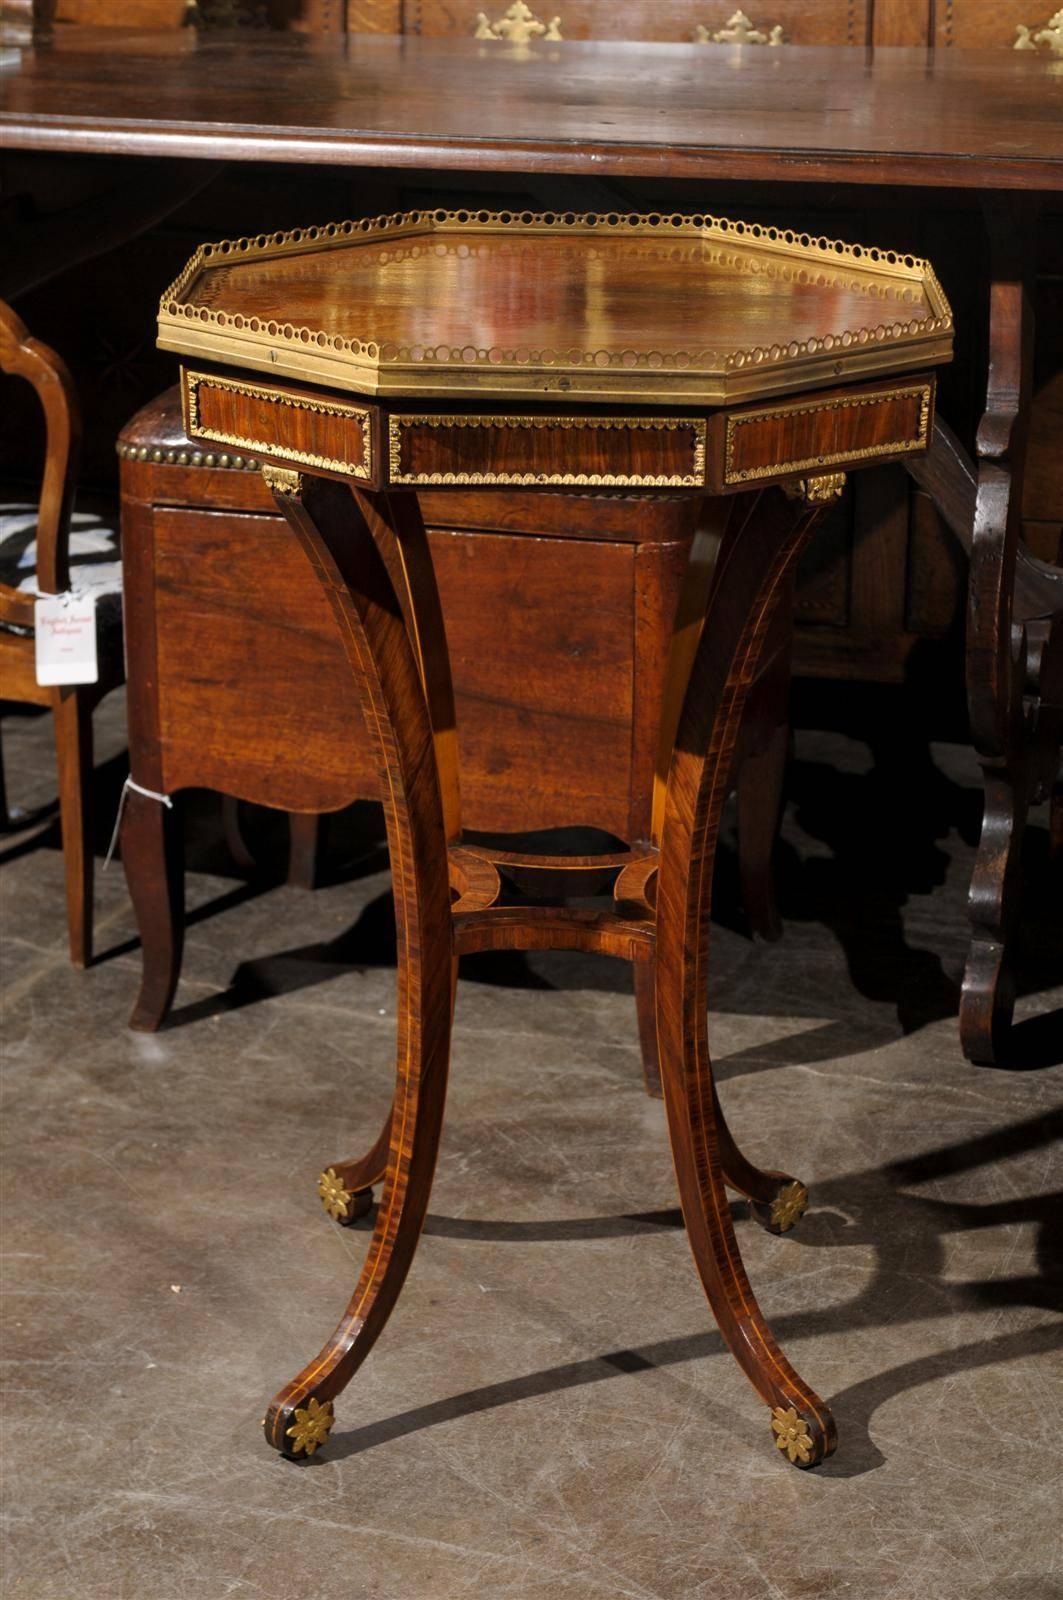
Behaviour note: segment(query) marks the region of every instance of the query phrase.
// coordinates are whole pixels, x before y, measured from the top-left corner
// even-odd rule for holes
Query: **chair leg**
[[[413,1260],[427,1207],[441,1130],[448,1068],[455,968],[443,795],[436,732],[417,655],[432,659],[434,684],[450,687],[428,547],[415,501],[348,490],[335,483],[273,473],[274,495],[314,568],[336,616],[381,770],[398,936],[398,986],[396,1088],[384,1185],[367,1258],[343,1319],[321,1353],[275,1396],[264,1421],[267,1440],[293,1459],[312,1455],[327,1437],[333,1421],[332,1404],[382,1332]],[[400,600],[390,574],[408,573],[410,586]],[[364,1183],[378,1159],[379,1143],[357,1178]],[[417,631],[407,631],[403,599]],[[453,826],[460,829],[455,788]]]
[[[327,823],[326,815],[291,812],[288,817],[290,834],[289,859],[287,882],[291,886],[311,891],[318,886],[320,871],[320,863]]]
[[[665,1103],[677,1181],[689,1242],[702,1284],[723,1336],[752,1385],[772,1409],[771,1426],[778,1446],[796,1466],[811,1467],[833,1451],[837,1434],[829,1408],[798,1375],[779,1348],[753,1294],[742,1261],[724,1188],[726,1155],[733,1177],[755,1189],[763,1176],[753,1169],[734,1171],[737,1152],[719,1112],[707,1038],[709,907],[716,838],[746,696],[786,579],[816,523],[819,507],[795,513],[780,496],[769,490],[761,496],[744,496],[733,506],[678,725],[666,786],[657,893],[657,1028]]]
[[[121,830],[121,858],[142,944],[142,983],[128,1026],[135,1031],[154,1032],[160,1027],[170,1008],[179,978],[184,936],[184,875],[182,831],[180,817],[156,800],[129,790],[126,795]]]
[[[962,1048],[967,1059],[979,1065],[993,1065],[1002,1057],[1011,1025],[1015,996],[1010,947],[1020,903],[1021,854],[1027,814],[1028,775],[984,765],[984,815],[968,899],[971,937],[960,999],[959,1023]]]
[[[221,795],[221,814],[223,835],[226,845],[235,865],[242,871],[250,872],[256,867],[255,859],[247,844],[242,831],[239,808],[240,802],[235,796]]]
[[[56,689],[53,702],[54,730],[59,783],[61,827],[65,871],[70,960],[75,966],[86,967],[92,959],[94,871],[92,785],[93,769],[92,709],[87,696],[76,688]]]

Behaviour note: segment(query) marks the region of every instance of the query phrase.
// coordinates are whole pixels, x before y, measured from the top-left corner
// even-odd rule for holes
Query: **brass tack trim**
[[[119,459],[194,468],[219,468],[224,470],[257,471],[260,464],[250,456],[207,453],[187,448],[138,446],[119,439],[115,447]]]

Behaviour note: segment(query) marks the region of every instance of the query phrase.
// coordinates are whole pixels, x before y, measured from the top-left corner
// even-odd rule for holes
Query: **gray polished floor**
[[[153,1038],[126,1031],[140,960],[120,867],[99,880],[97,966],[80,974],[67,966],[56,830],[3,840],[6,1400],[5,1593],[15,1600],[517,1600],[1049,1600],[1062,1594],[1063,1351],[1059,1225],[1063,956],[1048,927],[1044,828],[1031,838],[1028,937],[1020,1071],[975,1070],[960,1058],[953,1017],[964,944],[963,899],[980,809],[974,769],[961,749],[939,745],[921,773],[873,765],[866,745],[837,735],[800,735],[780,866],[786,937],[773,949],[745,939],[726,853],[719,885],[711,1036],[728,1115],[753,1158],[795,1170],[812,1185],[813,1207],[794,1236],[773,1240],[738,1212],[751,1281],[792,1361],[835,1406],[842,1441],[835,1458],[813,1474],[788,1468],[773,1448],[765,1411],[726,1352],[706,1310],[679,1224],[661,1106],[643,1095],[627,972],[603,959],[558,956],[470,961],[460,986],[449,1115],[427,1231],[398,1312],[345,1397],[329,1449],[302,1467],[273,1456],[256,1426],[271,1393],[316,1351],[344,1307],[368,1234],[329,1223],[314,1193],[319,1168],[368,1144],[387,1104],[394,1007],[386,878],[366,818],[335,843],[338,857],[360,852],[359,875],[314,893],[246,888],[227,864],[212,801],[190,805],[190,924],[184,976],[171,1026]],[[47,720],[11,719],[4,736],[13,799],[44,799],[53,785]],[[101,711],[101,789],[111,815],[121,773],[120,696]]]

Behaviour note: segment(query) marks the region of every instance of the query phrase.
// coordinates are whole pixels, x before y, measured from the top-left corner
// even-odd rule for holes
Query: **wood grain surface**
[[[788,47],[784,49],[581,41],[529,49],[459,38],[435,39],[386,36],[173,34],[69,29],[50,46],[29,51],[5,78],[0,127],[10,148],[477,171],[738,179],[798,179],[969,188],[1063,188],[1063,135],[1056,61],[1037,52]]]

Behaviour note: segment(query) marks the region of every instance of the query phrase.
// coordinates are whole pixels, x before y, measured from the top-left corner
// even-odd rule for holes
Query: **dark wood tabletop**
[[[0,136],[10,148],[447,170],[689,178],[833,181],[960,188],[1063,189],[1063,61],[1033,52],[788,47],[784,50],[610,42],[518,46],[470,40],[369,35],[238,35],[71,29],[0,71]]]

